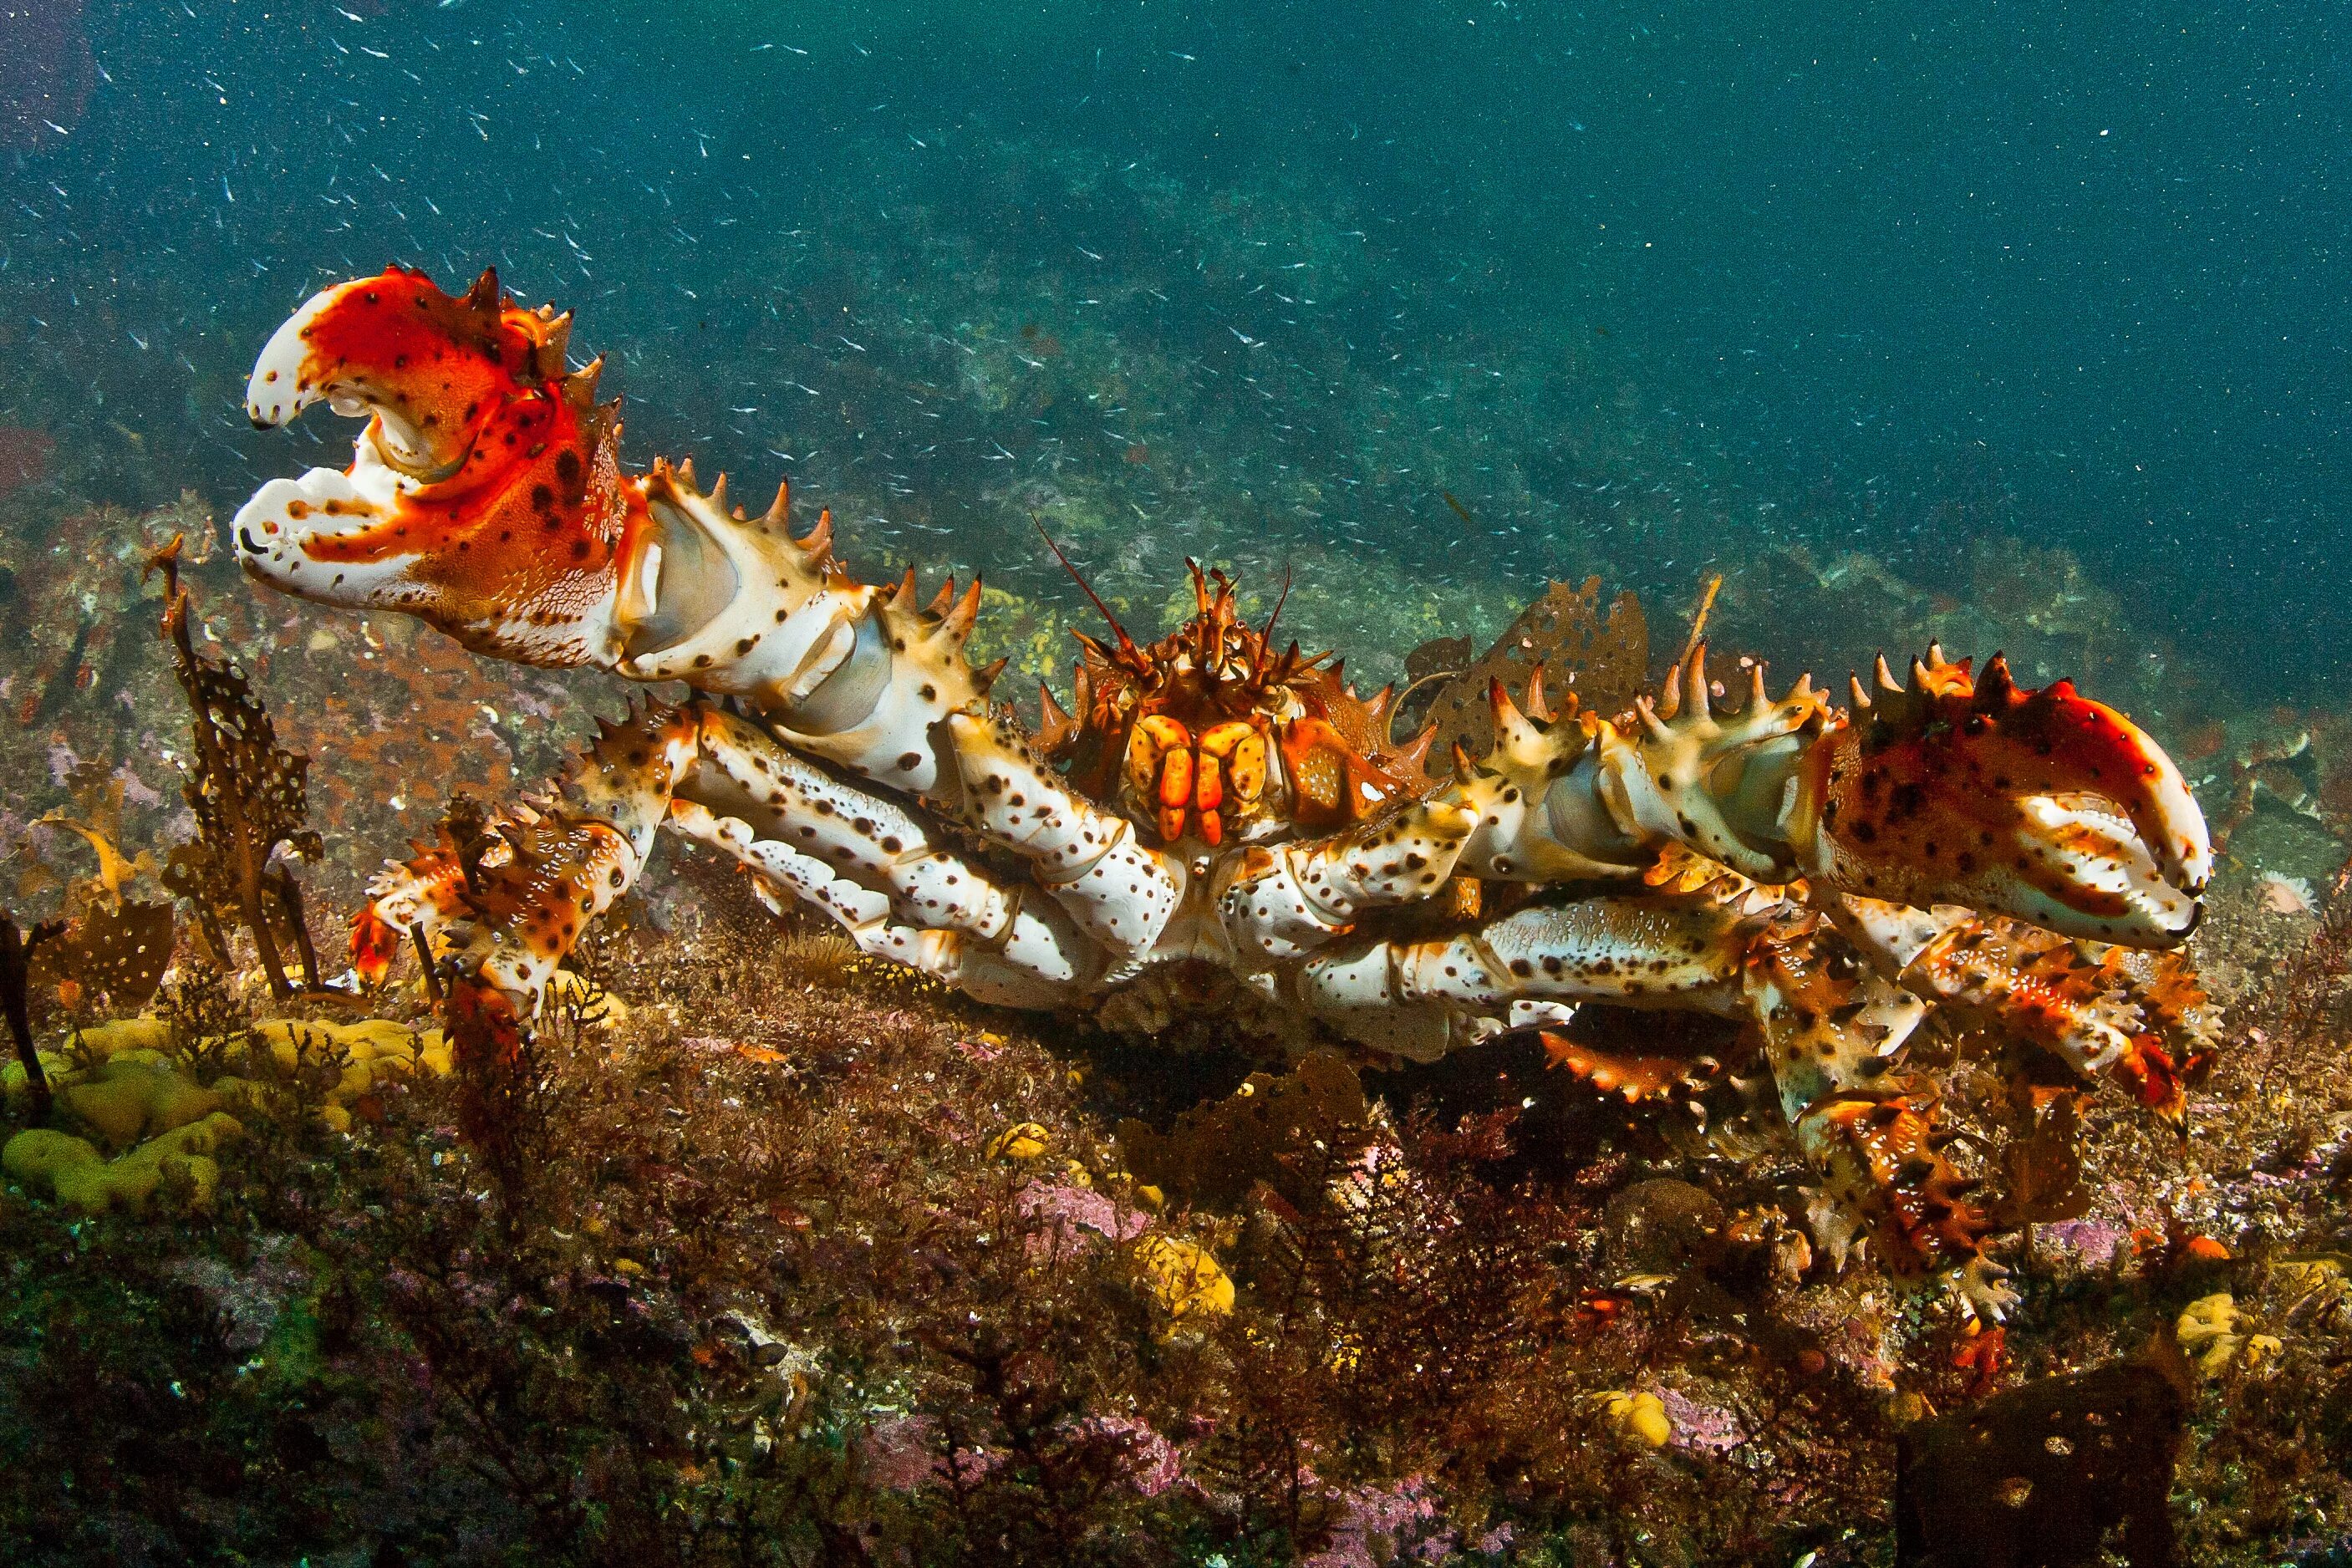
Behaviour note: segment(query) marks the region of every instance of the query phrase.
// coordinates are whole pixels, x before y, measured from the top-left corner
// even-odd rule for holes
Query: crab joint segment
[[[994,952],[1028,982],[1021,1005],[1051,1005],[1034,999],[1046,987],[1059,994],[1089,983],[1103,968],[1103,954],[1053,902],[1009,892],[980,868],[938,845],[915,815],[893,802],[838,781],[774,742],[752,723],[708,709],[700,716],[702,766],[671,807],[673,826],[788,885],[846,921],[845,909],[859,915],[851,933],[865,945],[874,906],[865,892],[882,898],[881,911],[903,927],[959,940],[931,943],[926,951]],[[965,967],[977,976],[987,965],[975,955]],[[952,984],[962,972],[926,969]],[[791,849],[790,862],[770,852],[771,846]],[[817,880],[803,860],[823,868],[827,877]]]
[[[1374,942],[1349,952],[1316,957],[1300,967],[1294,984],[1307,1008],[1346,1032],[1378,1045],[1391,1033],[1380,1015],[1400,1008],[1454,1020],[1467,1036],[1473,1023],[1522,1002],[1608,1001],[1633,1006],[1666,1006],[1742,1016],[1741,964],[1746,941],[1754,924],[1718,906],[1637,899],[1604,898],[1520,910],[1475,931],[1418,942]],[[1367,1022],[1380,1026],[1374,1035],[1361,1032]]]
[[[1236,951],[1255,951],[1275,961],[1301,957],[1350,931],[1358,916],[1367,909],[1427,900],[1445,885],[1477,821],[1464,806],[1433,800],[1310,845],[1247,851],[1242,870],[1219,900],[1221,919]]]
[[[603,730],[598,741],[544,806],[517,813],[497,829],[507,852],[483,856],[451,935],[460,949],[461,964],[515,997],[535,1000],[589,922],[626,892],[643,868],[677,784],[698,758],[698,735],[695,710],[650,707]],[[389,894],[406,892],[413,884],[397,871]],[[386,893],[376,899],[377,918],[385,918]]]
[[[982,1002],[1016,1007],[1049,1008],[1066,999],[1075,974],[1052,940],[1038,941],[1038,931],[1017,934],[1000,952],[969,931],[924,927],[894,921],[892,896],[834,870],[822,860],[778,840],[757,838],[751,825],[738,818],[715,816],[699,804],[679,800],[672,807],[673,820],[686,835],[730,855],[760,877],[775,904],[784,892],[816,905],[834,916],[863,952],[906,965],[963,990]],[[1042,959],[1059,973],[1043,973],[1029,965]]]
[[[1177,863],[1137,841],[1131,824],[1075,794],[1008,724],[995,719],[957,713],[946,721],[970,822],[1030,861],[1042,885],[1090,936],[1120,952],[1150,950],[1173,914],[1185,885]]]

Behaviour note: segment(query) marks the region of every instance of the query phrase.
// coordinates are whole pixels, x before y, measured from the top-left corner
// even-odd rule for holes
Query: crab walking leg
[[[1298,968],[1293,984],[1307,1008],[1348,1033],[1375,1044],[1361,1029],[1381,1025],[1380,1014],[1400,1009],[1447,1019],[1469,1034],[1477,1021],[1522,1002],[1602,1001],[1745,1016],[1741,976],[1742,956],[1758,922],[1714,904],[1605,898],[1518,910],[1475,931],[1416,942],[1376,942],[1352,951],[1316,957]]]
[[[403,947],[414,935],[428,954],[437,953],[442,932],[465,917],[467,894],[464,868],[456,856],[445,847],[421,847],[418,855],[406,862],[387,862],[369,884],[369,900],[354,918],[352,937],[352,965],[363,983],[371,986],[383,984]],[[506,852],[502,840],[497,851],[502,859]]]
[[[780,841],[757,837],[751,825],[740,818],[717,816],[695,801],[678,800],[672,806],[672,823],[687,836],[728,854],[750,868],[772,894],[781,892],[809,901],[833,915],[862,952],[929,974],[986,1003],[1019,1008],[1046,1010],[1075,999],[1081,987],[1055,941],[1017,935],[999,952],[966,931],[915,927],[892,920],[892,897],[835,870],[824,861]],[[1039,962],[1050,965],[1054,973],[1040,972]],[[1034,915],[1021,918],[1039,926]]]
[[[2185,1105],[2181,1064],[2210,1048],[2210,1016],[2202,994],[2170,955],[2085,945],[2018,921],[1979,916],[1950,907],[1927,911],[1847,896],[1832,906],[1832,917],[1879,970],[1926,1000],[2018,1036],[2058,1056],[2086,1079],[2106,1072],[2119,1079],[2142,1103],[2177,1120]],[[2176,996],[2171,1018],[2150,1014],[2151,991],[2166,989]]]
[[[1384,820],[1369,823],[1317,843],[1249,851],[1241,872],[1220,898],[1219,912],[1234,952],[1281,961],[1301,957],[1349,932],[1361,911],[1430,898],[1445,883],[1478,821],[1475,813],[1457,805],[1435,802],[1416,805]]]
[[[1969,1265],[1976,1268],[1968,1283],[1972,1300],[1997,1318],[2003,1303],[1995,1269],[1979,1257],[1988,1221],[1965,1197],[1970,1186],[1941,1154],[1933,1096],[1919,1094],[1897,1069],[1898,1052],[1927,1013],[1927,1004],[1870,962],[1837,926],[1799,916],[1776,924],[1751,949],[1746,977],[1748,1004],[1762,1034],[1781,1104],[1828,1202],[1820,1221],[1825,1240],[1841,1255],[1854,1235],[1867,1230],[1894,1274],[1915,1279]]]
[[[919,819],[901,805],[836,779],[782,746],[751,722],[709,709],[700,715],[699,766],[680,784],[671,810],[673,826],[766,873],[773,868],[739,845],[782,845],[822,867],[832,879],[881,896],[892,920],[924,933],[966,937],[965,951],[997,950],[1016,973],[1067,992],[1086,986],[1106,967],[1103,952],[1047,900],[1025,900],[961,857],[936,845]],[[799,891],[804,882],[829,890],[834,882],[813,882],[807,868],[795,866],[790,878],[774,871],[773,879]],[[803,895],[841,916],[848,891]],[[868,900],[851,900],[863,911]]]
[[[589,922],[624,895],[641,873],[678,780],[693,767],[699,752],[698,710],[656,705],[602,726],[602,733],[543,807],[520,811],[497,828],[508,850],[503,858],[487,856],[464,900],[464,918],[450,922],[448,934],[461,950],[461,964],[519,1001],[533,1003]],[[386,904],[407,888],[395,875],[395,887],[375,900],[366,919],[387,921],[400,910]]]
[[[1183,893],[1184,874],[1180,863],[1138,842],[1129,821],[1074,793],[1011,726],[994,718],[957,712],[946,720],[953,760],[962,780],[966,821],[1029,862],[1037,879],[1087,935],[1119,955],[1147,952],[1164,931]]]

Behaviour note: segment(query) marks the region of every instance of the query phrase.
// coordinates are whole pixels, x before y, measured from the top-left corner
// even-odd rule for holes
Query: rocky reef
[[[2207,799],[2255,777],[2196,952],[2226,1009],[2219,1060],[2189,1095],[2187,1139],[2112,1095],[2083,1096],[2019,1046],[1939,1023],[1911,1049],[1939,1070],[1956,1158],[1979,1179],[2019,1301],[2001,1321],[1842,1253],[1801,1160],[1732,1114],[1696,1129],[1675,1107],[1637,1103],[1532,1037],[1400,1070],[1327,1049],[1287,1054],[1204,1019],[1151,1043],[986,1011],[856,950],[810,919],[772,917],[714,858],[688,852],[590,938],[530,1031],[507,1035],[455,1013],[429,980],[373,994],[304,982],[292,921],[332,970],[362,863],[442,819],[453,792],[493,794],[593,710],[593,696],[479,666],[424,633],[281,623],[207,574],[201,506],[98,515],[9,563],[21,604],[86,605],[72,635],[21,609],[6,824],[16,911],[0,967],[17,1021],[0,1195],[0,1550],[18,1561],[1391,1563],[2329,1563],[2346,1552],[2352,1447],[2352,1088],[2342,1069],[2352,938],[2327,745],[2263,741],[2299,721],[2242,705],[2168,650],[2125,654],[2112,603],[2063,559],[2012,574],[1989,552],[1971,597],[1946,605],[1867,559],[1779,554],[1722,586],[1712,630],[1733,646],[1767,646],[1763,618],[1843,644],[1937,633],[2105,670],[2206,773]],[[256,757],[308,752],[296,827],[323,828],[313,858],[261,853],[306,891],[247,921],[164,871],[206,826],[184,669],[236,668],[276,729]],[[1561,585],[1519,622],[1429,598],[1397,625],[1478,635],[1415,652],[1419,673],[1465,668],[1474,647],[1596,689],[1649,658],[1641,608]],[[181,654],[142,564],[175,531],[190,541]],[[1702,1024],[1602,1017],[1599,1048],[1706,1050]],[[1051,650],[1054,611],[1006,594],[1007,641]],[[273,986],[258,936],[286,938]]]

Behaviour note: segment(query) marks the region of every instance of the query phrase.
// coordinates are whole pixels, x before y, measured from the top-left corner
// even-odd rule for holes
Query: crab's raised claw
[[[1997,656],[1979,678],[1935,653],[1913,665],[1907,689],[1880,664],[1877,689],[1851,721],[1824,734],[1810,752],[1790,811],[1792,837],[1806,875],[1839,890],[1923,907],[1948,902],[2011,915],[2067,935],[2142,947],[2173,947],[2196,926],[2212,858],[2206,824],[2178,768],[2153,739],[2116,710],[2082,697],[2064,680],[2037,691],[2020,690]]]
[[[446,295],[422,273],[397,268],[320,292],[280,327],[259,356],[247,389],[247,412],[258,426],[281,426],[318,401],[367,419],[348,469],[320,468],[266,485],[237,512],[233,533],[246,570],[269,585],[325,604],[413,612],[478,651],[544,666],[611,661],[617,654],[614,611],[621,574],[644,531],[645,502],[617,471],[617,408],[594,404],[595,365],[567,373],[568,317],[505,301],[490,272],[463,296]]]

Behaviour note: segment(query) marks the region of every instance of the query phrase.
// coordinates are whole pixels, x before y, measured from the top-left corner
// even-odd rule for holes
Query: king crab
[[[1980,1299],[1998,1301],[1979,1249],[1988,1225],[1937,1149],[1935,1084],[1906,1069],[1904,1043],[1932,1006],[2010,1030],[2173,1117],[2210,1022],[2177,949],[2197,923],[2211,859],[2206,825],[2177,766],[2143,731],[2066,683],[2021,691],[1998,657],[1979,673],[1932,650],[1899,681],[1883,660],[1843,710],[1804,679],[1775,700],[1759,668],[1737,709],[1718,710],[1700,646],[1628,715],[1603,715],[1493,687],[1494,746],[1432,779],[1418,741],[1389,741],[1385,693],[1361,700],[1331,665],[1243,621],[1231,584],[1193,568],[1197,614],[1158,644],[1083,637],[1073,701],[1028,733],[962,655],[982,595],[859,584],[834,555],[829,514],[794,538],[785,493],[751,518],[683,465],[623,473],[616,405],[593,402],[599,366],[568,367],[569,315],[517,308],[488,272],[462,297],[400,268],[321,291],[277,331],[255,366],[247,408],[267,428],[319,402],[367,420],[349,467],[270,481],[237,513],[233,532],[246,570],[268,585],[321,604],[410,612],[476,651],[539,666],[590,665],[697,693],[613,722],[547,797],[505,816],[494,850],[470,868],[446,845],[384,870],[355,927],[356,966],[377,982],[408,937],[449,958],[471,1004],[527,1015],[584,928],[637,880],[663,826],[732,857],[772,906],[804,900],[832,914],[858,946],[1008,1008],[1093,1009],[1148,1028],[1202,994],[1204,975],[1273,1026],[1422,1060],[1514,1028],[1558,1029],[1582,1002],[1732,1017],[1759,1039],[1783,1112],[1823,1185],[1906,1277],[1971,1266]],[[1554,1054],[1600,1086],[1633,1096],[1676,1091],[1693,1069],[1668,1058],[1612,1056],[1555,1033]]]

